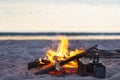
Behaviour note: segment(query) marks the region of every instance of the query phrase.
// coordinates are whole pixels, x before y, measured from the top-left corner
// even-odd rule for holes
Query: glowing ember
[[[48,56],[44,58],[48,60],[52,63],[50,65],[56,64],[55,63],[55,59],[59,60],[57,61],[62,61],[67,59],[77,54],[79,54],[85,51],[81,48],[82,49],[76,49],[72,51],[69,51],[68,49],[69,43],[66,37],[64,36],[65,37],[61,37],[59,45],[57,49],[57,51],[51,50],[53,49],[48,50],[46,54]],[[61,67],[67,68],[65,67],[69,68],[67,67],[71,68],[69,67],[76,68],[77,66],[77,62],[76,61],[72,61],[67,64]],[[41,59],[39,59],[40,61],[41,63]]]

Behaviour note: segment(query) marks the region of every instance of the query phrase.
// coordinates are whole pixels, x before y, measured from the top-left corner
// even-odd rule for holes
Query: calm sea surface
[[[99,39],[97,40],[102,39],[104,40],[105,39],[110,39],[108,40],[112,39],[116,40],[114,39],[120,40],[120,33],[67,33],[63,32],[61,33],[47,32],[48,33],[44,32],[40,32],[42,33],[0,33],[0,40],[53,40],[60,39],[61,36],[65,36],[69,39],[74,39],[72,40],[76,39],[75,40],[77,39],[90,40],[94,39],[92,40]]]

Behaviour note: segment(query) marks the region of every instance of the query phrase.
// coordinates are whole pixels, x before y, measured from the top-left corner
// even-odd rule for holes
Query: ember
[[[73,74],[77,74],[78,71],[77,68],[61,68],[61,70],[60,71],[54,70],[50,72],[49,73],[49,74],[54,75],[55,74],[59,75],[63,75],[68,74],[66,75]]]

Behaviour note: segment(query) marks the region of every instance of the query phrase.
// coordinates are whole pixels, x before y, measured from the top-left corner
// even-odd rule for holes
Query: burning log
[[[60,66],[60,67],[70,62],[71,61],[75,60],[76,58],[76,60],[82,57],[86,57],[93,56],[95,51],[96,51],[96,45],[92,47],[87,50],[85,51],[87,52],[83,52],[79,54],[75,54],[77,55],[71,57],[66,60],[59,62]],[[29,62],[28,64],[28,68],[29,70],[33,68],[39,68],[37,67],[41,68],[45,66],[50,64],[51,62],[48,60],[41,59],[42,65],[39,60],[35,60],[34,62]],[[56,69],[56,65],[57,64],[53,65],[45,69],[43,69],[36,73],[34,74],[44,74]],[[43,65],[43,63],[44,63],[44,64]]]
[[[39,68],[37,67],[41,68],[51,63],[49,60],[41,59],[41,62],[43,63],[40,63],[39,59],[37,59],[33,62],[29,62],[28,65],[28,70],[32,69],[33,68]],[[83,57],[90,57],[94,55],[93,52],[94,54],[93,49],[95,49],[96,45],[92,47],[87,50],[86,49],[87,53],[90,53]],[[62,62],[64,61],[60,61]],[[60,63],[62,64],[64,63]],[[72,60],[71,59],[71,61],[72,61]],[[66,63],[65,62],[65,64],[66,64]]]
[[[78,54],[69,58],[64,61],[62,61],[59,63],[61,67],[62,66],[66,64],[69,63],[69,62],[74,60],[85,56],[85,52]],[[51,71],[56,69],[56,65],[53,65],[49,67],[41,70],[35,73],[35,75],[41,74],[45,74],[50,72]]]
[[[41,68],[46,65],[50,64],[50,61],[48,60],[41,59],[41,63],[39,60],[35,60],[34,62],[29,62],[28,65],[28,70],[33,69],[31,68],[36,68],[40,67]]]

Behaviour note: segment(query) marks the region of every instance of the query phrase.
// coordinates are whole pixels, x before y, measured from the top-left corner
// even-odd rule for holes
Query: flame
[[[62,61],[65,60],[77,54],[80,54],[80,53],[84,52],[84,49],[81,48],[81,49],[75,49],[76,50],[70,51],[68,50],[69,42],[68,39],[64,36],[60,38],[60,42],[59,45],[56,51],[53,50],[52,49],[49,49],[46,54],[47,57],[44,58],[48,60],[51,62],[51,66],[52,64],[55,64],[55,57],[58,61]],[[76,61],[72,61],[67,64],[66,65],[62,66],[64,69],[65,67],[74,68],[77,67],[77,62]],[[42,60],[40,59],[40,60]],[[41,62],[41,61],[40,61]]]

